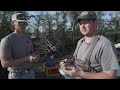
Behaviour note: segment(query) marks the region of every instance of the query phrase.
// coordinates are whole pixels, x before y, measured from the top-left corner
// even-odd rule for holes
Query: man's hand
[[[60,66],[63,67],[64,71],[69,75],[71,76],[75,76],[75,75],[77,72],[78,71],[75,67],[72,60],[66,59],[65,59],[60,62]]]
[[[40,56],[40,55],[35,53],[30,55],[29,56],[29,60],[27,61],[32,62],[37,62],[39,60]]]
[[[60,65],[65,66],[65,64],[68,59],[65,59],[61,61],[60,64]]]
[[[66,69],[64,71],[69,75],[73,77],[78,77],[80,72],[80,71],[75,68],[77,67],[71,66],[66,66]]]
[[[68,66],[72,64],[72,60],[66,59],[65,59],[61,61],[60,64],[60,65],[64,66]]]

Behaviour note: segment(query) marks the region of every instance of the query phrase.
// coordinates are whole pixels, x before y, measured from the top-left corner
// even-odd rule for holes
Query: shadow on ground
[[[66,56],[59,58],[50,59],[44,58],[40,60],[39,59],[39,63],[38,61],[34,66],[35,74],[36,75],[35,78],[38,79],[64,79],[64,78],[61,74],[58,76],[50,76],[48,77],[45,72],[45,70],[44,63],[48,61],[56,61],[60,62],[62,60],[67,58],[71,58],[72,55],[66,55]]]
[[[52,77],[48,76],[50,77],[46,76],[45,72],[40,72],[36,71],[35,74],[36,75],[35,78],[38,79],[63,79],[65,78],[61,75],[57,76],[50,76]]]

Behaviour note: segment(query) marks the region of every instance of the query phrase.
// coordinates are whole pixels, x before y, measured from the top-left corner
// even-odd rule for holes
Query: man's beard
[[[85,36],[89,34],[88,32],[82,32],[84,31],[80,32]]]
[[[81,33],[85,36],[89,36],[87,37],[94,36],[96,33],[96,31],[90,31],[92,32],[88,31],[90,32],[86,31],[81,31]]]

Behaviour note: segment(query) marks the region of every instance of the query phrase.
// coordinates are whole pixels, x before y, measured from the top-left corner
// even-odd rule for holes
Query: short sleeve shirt
[[[109,41],[106,37],[102,36],[101,36],[94,49],[91,55],[90,60],[91,65],[90,66],[95,68],[96,71],[101,72],[99,71],[104,71],[115,70],[120,68],[119,65],[116,55],[116,50],[114,46],[111,41]],[[90,50],[91,43],[86,43],[83,39],[83,41],[79,49],[77,54],[77,58],[83,61],[85,61],[85,56],[86,58],[87,53],[89,53],[89,48]]]
[[[16,60],[24,57],[30,54],[30,52],[32,45],[32,41],[30,37],[26,35],[20,36],[16,35],[14,32],[12,33],[1,40],[0,47],[0,54],[2,54],[6,55],[14,60]],[[29,68],[33,65],[29,62],[25,62],[27,63],[24,63],[13,68],[18,69],[24,68],[22,69],[27,68]]]

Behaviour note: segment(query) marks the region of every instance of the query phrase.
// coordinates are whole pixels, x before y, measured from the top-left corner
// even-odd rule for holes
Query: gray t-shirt
[[[30,37],[26,35],[22,36],[20,36],[16,35],[14,32],[9,35],[5,37],[1,40],[0,47],[0,54],[1,54],[8,55],[6,56],[13,58],[11,59],[16,60],[24,57],[30,54],[30,52],[32,45],[32,41]],[[13,69],[19,70],[29,68],[33,67],[31,66],[33,65],[29,62],[26,62],[22,64],[11,68],[9,68],[9,71]]]
[[[118,62],[116,55],[116,50],[113,44],[105,37],[101,35],[101,36],[94,49],[91,55],[90,60],[91,65],[90,66],[95,68],[95,70],[99,72],[101,71],[105,71],[118,69],[120,68]],[[92,43],[86,43],[83,38],[83,42],[81,44],[80,48],[78,49],[77,58],[83,61],[85,61],[86,56],[89,51],[91,44]],[[80,44],[81,40],[80,39],[77,45],[78,46]]]

